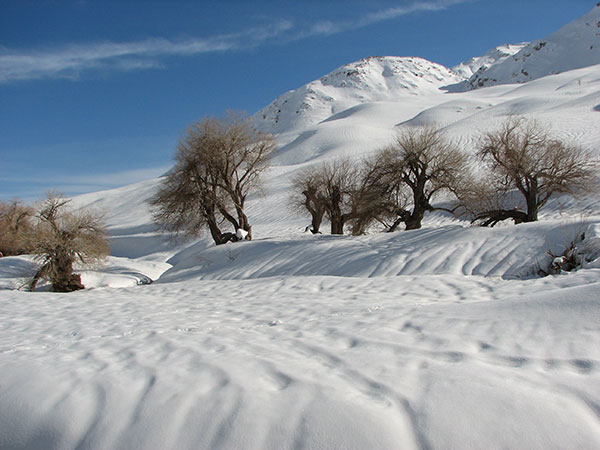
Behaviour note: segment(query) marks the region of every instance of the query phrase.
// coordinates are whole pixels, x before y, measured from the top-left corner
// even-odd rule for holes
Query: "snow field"
[[[0,258],[0,449],[485,449],[600,449],[600,204],[597,194],[578,200],[556,197],[541,211],[539,223],[481,229],[442,214],[428,214],[421,230],[356,237],[302,234],[310,219],[289,209],[289,187],[294,173],[310,165],[338,157],[362,159],[388,143],[402,126],[436,123],[467,152],[475,152],[480,134],[497,128],[510,114],[522,114],[550,125],[560,138],[600,153],[600,66],[595,65],[514,85],[501,85],[458,94],[438,89],[461,80],[454,72],[418,58],[370,58],[348,65],[279,98],[254,117],[263,128],[277,133],[280,148],[264,180],[264,195],[254,195],[247,206],[256,240],[214,247],[208,238],[177,244],[155,230],[147,203],[160,179],[74,198],[73,205],[105,211],[112,251],[106,266],[85,270],[81,279],[90,289],[68,294],[17,291],[35,267],[29,257]],[[547,252],[561,253],[582,232],[586,238],[578,246],[590,259],[580,271],[546,278],[535,278],[536,270],[551,262]],[[528,46],[504,46],[460,66],[463,78],[486,63],[502,73]],[[566,27],[557,34],[568,41],[573,36]],[[538,52],[548,57],[549,44]]]
[[[0,448],[89,448],[466,448],[597,448],[600,442],[597,406],[600,401],[598,328],[600,293],[597,268],[568,276],[525,281],[451,275],[362,278],[342,277],[275,277],[252,280],[202,280],[67,294],[11,292],[2,305],[3,342],[0,351],[2,380],[0,422]]]

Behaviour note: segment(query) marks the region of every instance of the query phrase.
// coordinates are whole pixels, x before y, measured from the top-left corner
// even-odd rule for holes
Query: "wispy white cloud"
[[[334,22],[330,20],[326,20],[320,21],[314,24],[306,30],[301,30],[291,37],[292,40],[322,35],[326,36],[354,30],[372,25],[381,22],[395,19],[410,14],[420,12],[433,12],[447,9],[452,6],[465,3],[470,3],[479,0],[432,0],[430,1],[416,1],[408,5],[388,8],[375,11],[357,19]]]
[[[15,51],[0,47],[0,84],[18,80],[49,78],[78,78],[83,72],[91,70],[106,70],[129,71],[165,67],[161,59],[168,56],[186,56],[205,53],[223,52],[257,47],[276,39],[289,42],[317,36],[326,36],[342,33],[417,12],[439,11],[455,5],[478,0],[430,0],[428,1],[416,1],[409,5],[378,10],[357,19],[340,21],[322,20],[308,26],[296,26],[290,21],[284,20],[264,26],[252,27],[239,32],[208,37],[183,40],[171,40],[163,38],[155,38],[129,42],[100,42],[85,44],[74,44],[54,49],[45,49],[26,51]]]
[[[110,42],[99,42],[87,44],[73,44],[58,49],[17,52],[6,49],[0,49],[0,84],[15,80],[35,79],[48,77],[61,78],[77,78],[81,72],[92,69],[112,69],[124,71],[161,67],[160,57],[169,56],[184,56],[205,53],[220,52],[255,47],[291,29],[293,25],[288,21],[281,21],[266,27],[250,28],[237,33],[226,34],[200,39],[190,39],[177,41],[159,38],[120,43]]]
[[[407,6],[394,7],[382,10],[369,14],[363,19],[358,22],[359,25],[364,26],[386,20],[390,20],[402,16],[416,12],[439,11],[444,10],[455,5],[469,2],[474,0],[447,0],[443,1],[426,1],[416,2]]]

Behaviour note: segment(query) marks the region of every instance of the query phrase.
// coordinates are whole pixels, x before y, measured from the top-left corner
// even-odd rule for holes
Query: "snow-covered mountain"
[[[535,41],[528,44],[511,57],[502,59],[488,67],[484,65],[475,73],[469,79],[463,88],[470,89],[509,83],[521,83],[529,81],[545,76],[559,73],[600,63],[600,3],[587,14],[546,37]]]
[[[452,92],[466,91],[492,85],[521,83],[547,76],[600,63],[600,6],[596,6],[587,14],[548,36],[530,43],[506,44],[494,48],[482,56],[474,57],[451,68],[416,57],[397,57],[389,56],[371,57],[347,64],[318,79],[283,94],[253,116],[257,128],[279,135],[290,133],[295,135],[326,119],[356,106],[376,102],[411,102],[410,98],[418,97],[424,98],[443,89]]]
[[[337,113],[359,104],[377,101],[386,101],[431,93],[439,90],[443,86],[459,82],[462,78],[444,66],[416,57],[370,57],[340,67],[323,77],[280,96],[254,116],[255,123],[258,128],[274,133],[280,133],[303,128],[317,123]]]
[[[478,57],[474,57],[457,65],[452,67],[451,69],[460,76],[465,79],[470,79],[473,75],[479,71],[485,71],[492,66],[500,63],[519,52],[524,47],[530,43],[525,42],[518,44],[506,44],[493,48],[483,55]]]

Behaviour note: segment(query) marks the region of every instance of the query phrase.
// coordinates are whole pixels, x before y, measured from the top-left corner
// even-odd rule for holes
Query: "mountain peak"
[[[484,71],[493,65],[500,63],[519,52],[524,47],[530,43],[526,42],[518,44],[506,44],[498,46],[490,50],[482,56],[472,58],[467,61],[462,62],[451,68],[456,73],[467,80],[480,70]]]
[[[366,102],[395,100],[407,96],[413,96],[438,90],[443,86],[459,82],[462,78],[444,66],[416,57],[371,56],[342,66],[322,77],[296,89],[285,93],[254,115],[254,123],[258,128],[275,133],[279,133],[312,125],[355,105]]]

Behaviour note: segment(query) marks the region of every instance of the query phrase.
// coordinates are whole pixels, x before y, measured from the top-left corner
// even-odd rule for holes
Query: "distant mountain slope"
[[[461,85],[465,89],[473,89],[488,86],[511,83],[522,83],[546,76],[593,65],[600,64],[600,3],[592,11],[580,18],[568,24],[545,38],[534,41],[525,46],[513,56],[493,65],[487,69],[483,66],[466,82]]]
[[[369,102],[396,100],[402,97],[415,96],[436,91],[442,86],[458,83],[462,79],[446,67],[417,57],[370,57],[343,66],[319,79],[284,94],[280,96],[254,116],[255,123],[258,128],[274,133],[280,133],[303,128],[317,123],[333,115],[356,105]]]
[[[485,71],[495,64],[499,64],[517,53],[530,43],[527,42],[517,44],[506,44],[493,48],[483,55],[478,57],[474,57],[451,68],[455,73],[467,80],[480,70]]]

